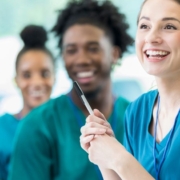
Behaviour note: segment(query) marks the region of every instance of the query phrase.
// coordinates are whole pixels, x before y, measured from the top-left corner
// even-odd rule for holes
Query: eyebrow
[[[76,46],[76,43],[70,43],[65,45],[64,44],[63,49],[67,49],[65,48]],[[100,44],[96,41],[89,41],[91,42],[87,42],[86,45],[98,45]]]
[[[180,21],[177,19],[173,17],[166,17],[161,20],[163,21],[167,21],[171,20],[176,21],[180,23]],[[138,21],[138,23],[141,19],[145,19],[149,21],[150,21],[150,18],[146,17],[147,16],[142,16]]]
[[[167,21],[171,20],[176,21],[180,23],[180,21],[178,19],[171,17],[165,17],[167,18],[163,18],[162,21]]]

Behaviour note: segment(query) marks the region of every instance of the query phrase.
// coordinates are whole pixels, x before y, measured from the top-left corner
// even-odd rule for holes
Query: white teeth
[[[85,78],[92,77],[94,73],[91,71],[87,72],[83,72],[77,73],[77,77],[80,78]]]
[[[169,53],[165,51],[156,51],[148,50],[147,49],[146,54],[151,56],[154,55],[167,55]]]
[[[30,95],[34,97],[40,97],[44,95],[44,91],[32,91],[34,92],[30,92]]]

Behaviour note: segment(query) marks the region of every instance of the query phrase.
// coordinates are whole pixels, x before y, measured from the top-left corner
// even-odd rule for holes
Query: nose
[[[44,85],[44,80],[40,74],[36,74],[32,77],[31,81],[31,85],[38,87],[40,87],[43,83]]]
[[[159,31],[155,29],[150,29],[146,35],[145,40],[146,43],[157,44],[161,44],[162,42],[163,41]]]
[[[86,51],[87,50],[82,49],[80,50],[79,50],[76,61],[76,63],[81,64],[90,64],[91,60],[91,59]]]

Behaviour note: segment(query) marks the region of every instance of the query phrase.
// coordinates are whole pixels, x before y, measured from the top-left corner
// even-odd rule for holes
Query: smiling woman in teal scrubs
[[[17,127],[19,124],[20,120],[34,108],[41,104],[49,99],[52,89],[54,82],[55,70],[54,59],[50,51],[45,47],[45,43],[47,39],[46,31],[40,26],[31,25],[26,27],[25,27],[21,33],[21,36],[23,40],[25,45],[19,53],[17,57],[16,64],[16,75],[15,79],[18,87],[22,94],[23,102],[23,106],[22,110],[18,113],[13,115],[7,113],[0,117],[0,180],[6,180],[9,169],[9,164],[11,156],[14,137],[16,132]]]
[[[150,180],[154,179],[159,180],[173,180],[180,179],[180,163],[179,159],[180,143],[180,0],[146,0],[143,4],[138,19],[138,25],[136,39],[136,49],[139,60],[146,72],[155,76],[158,89],[147,93],[143,95],[134,102],[129,105],[125,114],[125,143],[123,147],[115,138],[99,132],[101,129],[105,119],[100,112],[96,111],[95,116],[91,115],[87,120],[88,122],[82,129],[81,144],[84,150],[88,151],[90,160],[101,168],[102,173],[105,180]],[[94,126],[92,127],[91,122]]]

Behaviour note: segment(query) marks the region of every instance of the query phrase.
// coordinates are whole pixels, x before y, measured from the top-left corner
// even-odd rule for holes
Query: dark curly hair
[[[46,48],[45,44],[48,38],[47,37],[47,33],[45,29],[41,26],[33,25],[28,25],[21,31],[20,36],[24,43],[24,45],[23,47],[18,54],[16,60],[15,64],[16,70],[17,71],[18,66],[20,58],[23,54],[30,50],[41,50],[48,54],[51,58],[54,66],[55,68],[55,60],[53,56],[53,55],[50,50]]]
[[[75,24],[91,24],[96,26],[104,30],[106,34],[110,39],[113,45],[117,46],[119,47],[121,51],[121,56],[126,50],[127,52],[127,47],[133,43],[133,39],[131,37],[127,32],[127,30],[129,26],[126,22],[125,15],[119,12],[117,7],[116,7],[109,1],[99,2],[95,0],[71,0],[68,4],[66,8],[63,10],[59,10],[59,15],[56,23],[52,30],[59,38],[58,47],[62,50],[62,46],[63,36],[67,29]]]

